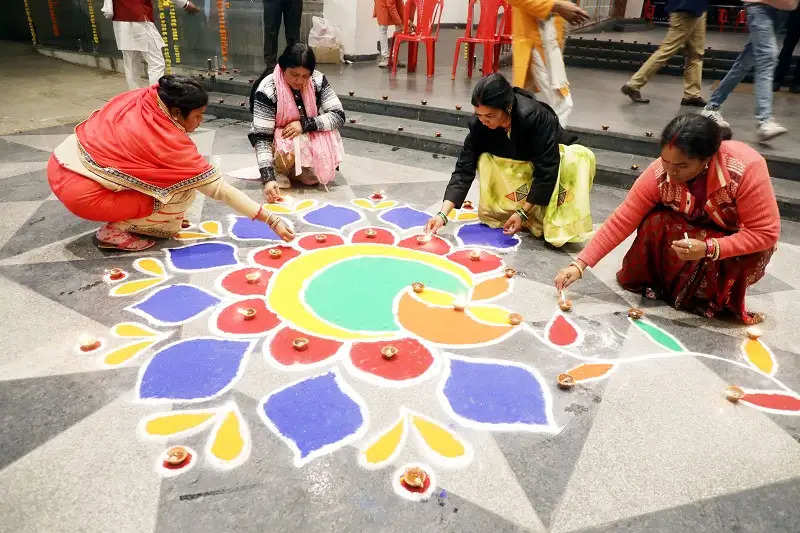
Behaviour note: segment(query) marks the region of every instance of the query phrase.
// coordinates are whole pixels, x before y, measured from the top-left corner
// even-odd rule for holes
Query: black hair
[[[499,109],[506,111],[513,105],[514,97],[513,88],[502,74],[498,73],[493,73],[479,80],[473,90],[471,103],[474,106],[482,105]]]
[[[715,121],[700,114],[691,113],[678,116],[671,120],[664,129],[661,136],[660,148],[662,149],[666,146],[673,146],[685,152],[690,158],[701,159],[707,159],[714,155],[719,149],[723,136],[722,128]]]
[[[283,71],[290,68],[301,67],[305,68],[313,73],[316,67],[316,58],[312,49],[304,43],[300,42],[287,46],[278,60],[278,64]]]
[[[157,91],[160,99],[168,108],[178,108],[185,119],[190,112],[196,109],[204,107],[208,104],[208,94],[199,82],[193,79],[187,77],[171,75],[166,75],[159,78]]]

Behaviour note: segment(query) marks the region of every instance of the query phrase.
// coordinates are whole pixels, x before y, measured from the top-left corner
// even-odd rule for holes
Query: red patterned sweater
[[[721,259],[754,253],[775,247],[780,234],[780,221],[778,209],[766,162],[752,147],[737,141],[725,141],[710,162],[707,177],[707,200],[703,208],[710,219],[718,226],[732,234],[719,240]],[[623,202],[605,222],[578,257],[591,268],[636,230],[645,217],[659,204],[688,215],[694,211],[696,202],[687,185],[674,183],[669,180],[659,158],[652,162],[636,181]]]

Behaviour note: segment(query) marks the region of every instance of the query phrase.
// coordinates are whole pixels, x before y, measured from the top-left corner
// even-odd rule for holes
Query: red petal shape
[[[305,236],[298,241],[299,246],[307,250],[311,250],[340,245],[344,244],[343,239],[337,235],[328,233],[324,233],[327,238],[325,242],[318,242],[316,239],[316,234]]]
[[[549,339],[553,344],[561,346],[569,346],[577,340],[578,334],[576,330],[560,313],[551,324],[547,333]]]
[[[499,257],[489,252],[482,250],[478,250],[480,253],[480,260],[472,260],[470,256],[472,251],[470,250],[462,250],[449,255],[447,258],[466,267],[473,273],[478,274],[488,272],[496,269],[503,265]]]
[[[354,234],[351,239],[353,243],[363,243],[386,244],[390,245],[393,244],[395,239],[392,233],[382,228],[366,228],[359,230]],[[367,229],[373,229],[377,234],[371,238],[366,236]]]
[[[449,244],[438,236],[431,235],[431,240],[426,243],[419,243],[416,236],[402,240],[398,244],[398,246],[425,252],[433,253],[439,255],[445,255],[449,252],[451,248]]]
[[[224,289],[234,294],[246,296],[253,295],[265,295],[268,282],[272,275],[271,271],[266,270],[259,268],[244,268],[232,272],[228,274],[222,279],[221,285]],[[246,279],[246,275],[252,272],[259,272],[261,275],[257,282],[251,283]]]
[[[754,405],[770,409],[795,412],[800,410],[800,398],[784,394],[774,393],[746,393],[741,401],[747,402]]]
[[[354,343],[350,351],[350,357],[353,364],[356,368],[384,379],[395,381],[399,381],[416,378],[424,373],[433,363],[433,357],[429,350],[418,341],[414,339],[402,339],[394,341],[366,342]],[[382,348],[388,345],[395,346],[399,352],[390,360],[384,359],[381,353]]]
[[[334,355],[344,343],[314,336],[286,327],[276,333],[271,342],[269,348],[271,356],[279,363],[283,365],[302,364],[313,364],[324,360]],[[309,340],[308,347],[302,351],[296,350],[293,346],[293,340],[299,337],[303,337]]]
[[[273,313],[267,309],[264,300],[256,298],[238,301],[224,309],[218,316],[217,321],[217,328],[226,333],[243,335],[258,334],[263,333],[272,329],[281,323],[280,319]],[[238,310],[241,308],[252,308],[256,310],[256,316],[248,321]]]
[[[279,268],[288,261],[298,256],[300,252],[292,247],[279,245],[266,248],[257,252],[253,257],[253,260],[257,263],[264,266],[272,268]],[[269,250],[274,248],[282,250],[281,256],[277,258],[270,255]]]

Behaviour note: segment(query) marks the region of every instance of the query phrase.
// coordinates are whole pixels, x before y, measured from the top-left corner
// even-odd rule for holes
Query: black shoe
[[[649,103],[650,100],[642,96],[639,90],[632,87],[626,84],[621,87],[621,92],[630,98],[633,102],[638,103]]]
[[[695,96],[691,97],[684,97],[681,101],[681,106],[686,106],[705,107],[708,103],[700,96]]]

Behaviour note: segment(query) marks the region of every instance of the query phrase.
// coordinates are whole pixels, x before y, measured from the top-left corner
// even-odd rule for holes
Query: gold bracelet
[[[713,242],[715,246],[715,250],[713,255],[712,257],[712,261],[716,261],[719,259],[720,255],[720,245],[717,239],[716,238],[712,238],[712,242]]]
[[[569,266],[574,266],[579,271],[579,275],[582,280],[584,270],[577,261],[573,261],[571,262],[570,262]]]

